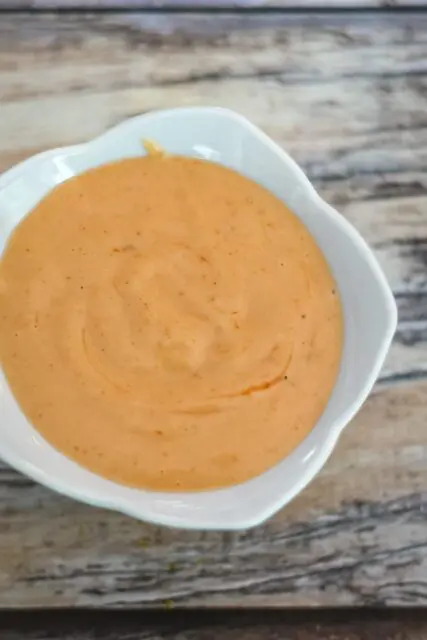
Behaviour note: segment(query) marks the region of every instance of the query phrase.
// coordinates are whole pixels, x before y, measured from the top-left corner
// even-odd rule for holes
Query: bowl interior
[[[2,371],[0,375],[0,455],[19,470],[54,489],[86,502],[116,509],[134,516],[161,524],[191,528],[237,529],[255,525],[276,511],[300,491],[322,466],[331,451],[342,428],[357,410],[372,386],[382,364],[396,325],[395,306],[388,286],[372,254],[356,232],[342,217],[320,199],[298,166],[266,136],[241,117],[226,110],[195,108],[148,114],[125,122],[88,144],[46,152],[19,165],[0,178],[0,250],[2,250],[12,229],[48,191],[61,182],[91,167],[121,158],[143,155],[143,139],[154,140],[170,152],[206,158],[233,168],[262,184],[287,203],[309,228],[324,252],[334,273],[343,303],[345,322],[345,342],[340,375],[326,410],[312,432],[293,453],[271,470],[249,482],[223,490],[199,493],[157,493],[127,488],[101,478],[82,468],[53,449],[26,420],[9,390]]]

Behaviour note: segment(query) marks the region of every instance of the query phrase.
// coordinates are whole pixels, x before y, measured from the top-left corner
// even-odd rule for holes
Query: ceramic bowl
[[[397,317],[396,307],[390,288],[373,254],[356,230],[335,210],[321,199],[302,171],[289,156],[262,132],[242,117],[230,111],[217,108],[184,108],[142,115],[124,122],[89,143],[49,151],[33,157],[6,172],[0,179],[0,252],[4,249],[7,238],[17,223],[56,185],[89,168],[122,158],[144,154],[142,139],[153,139],[169,152],[208,159],[229,166],[263,185],[286,203],[308,227],[323,251],[335,276],[343,304],[345,328],[345,338],[340,374],[326,409],[311,433],[294,452],[269,471],[245,483],[224,489],[197,493],[159,493],[125,487],[93,474],[64,456],[47,443],[26,419],[10,391],[2,371],[0,377],[0,456],[13,467],[49,488],[86,503],[115,510],[152,523],[184,528],[232,530],[248,528],[261,523],[289,502],[312,480],[330,455],[342,431],[364,402],[381,369],[396,327]]]

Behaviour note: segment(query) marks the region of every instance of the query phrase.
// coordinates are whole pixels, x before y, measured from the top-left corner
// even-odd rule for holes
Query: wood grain
[[[0,0],[0,9],[23,9],[43,10],[50,9],[81,9],[85,10],[92,9],[132,9],[155,10],[188,9],[199,10],[204,8],[213,10],[226,9],[249,11],[255,9],[315,10],[332,9],[384,9],[415,8],[427,6],[427,0]]]
[[[122,516],[81,505],[47,491],[4,466],[0,467],[0,607],[137,607],[192,606],[215,607],[390,605],[427,604],[427,318],[427,16],[420,14],[378,15],[290,16],[280,12],[273,14],[220,14],[210,22],[204,14],[3,14],[0,23],[0,166],[4,168],[42,149],[89,139],[125,117],[153,109],[188,104],[220,104],[244,113],[293,154],[325,198],[337,206],[374,247],[392,285],[399,305],[399,328],[386,365],[373,395],[343,436],[327,467],[304,493],[267,525],[241,534],[193,533],[156,529]]]

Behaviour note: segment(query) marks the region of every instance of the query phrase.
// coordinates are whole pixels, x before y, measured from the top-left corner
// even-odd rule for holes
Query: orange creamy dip
[[[124,484],[158,490],[200,490],[240,483],[268,469],[289,453],[309,434],[325,407],[337,377],[343,340],[341,307],[333,279],[323,255],[306,228],[285,205],[264,188],[233,171],[209,162],[180,157],[152,156],[130,159],[94,169],[55,188],[15,229],[2,258],[0,276],[0,355],[11,389],[30,421],[52,445],[90,470]]]

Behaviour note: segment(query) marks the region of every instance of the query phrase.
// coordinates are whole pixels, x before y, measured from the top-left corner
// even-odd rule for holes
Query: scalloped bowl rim
[[[331,219],[336,227],[347,236],[363,255],[384,296],[388,321],[379,346],[375,363],[361,388],[352,401],[329,428],[311,460],[289,489],[270,499],[266,496],[265,505],[251,513],[237,515],[232,522],[221,521],[221,515],[212,514],[212,518],[204,518],[202,522],[196,519],[180,518],[175,514],[160,513],[144,508],[121,496],[114,498],[108,495],[108,485],[129,489],[101,478],[106,483],[105,492],[76,489],[68,482],[57,476],[52,477],[46,470],[33,464],[10,450],[5,450],[0,441],[0,457],[13,467],[41,484],[59,493],[91,505],[116,511],[132,517],[158,525],[191,529],[218,530],[240,530],[255,526],[265,521],[299,494],[322,468],[333,450],[342,431],[357,412],[369,394],[380,372],[393,337],[397,323],[397,311],[394,299],[386,279],[377,261],[367,244],[355,228],[332,207],[321,198],[303,171],[289,155],[263,132],[244,117],[230,110],[217,107],[185,107],[160,111],[154,111],[131,118],[109,129],[102,134],[85,143],[51,149],[35,155],[14,166],[0,176],[0,192],[13,180],[33,168],[42,161],[50,160],[59,154],[64,155],[84,152],[109,138],[144,122],[173,117],[177,115],[192,115],[196,113],[214,116],[220,115],[245,128],[247,132],[273,151],[278,160],[291,171],[296,182],[315,206],[319,213]],[[191,493],[164,494],[155,492],[142,492],[160,497],[165,495],[182,500],[189,497],[214,495],[226,499],[228,492],[261,482],[265,473],[239,485],[195,494]]]

